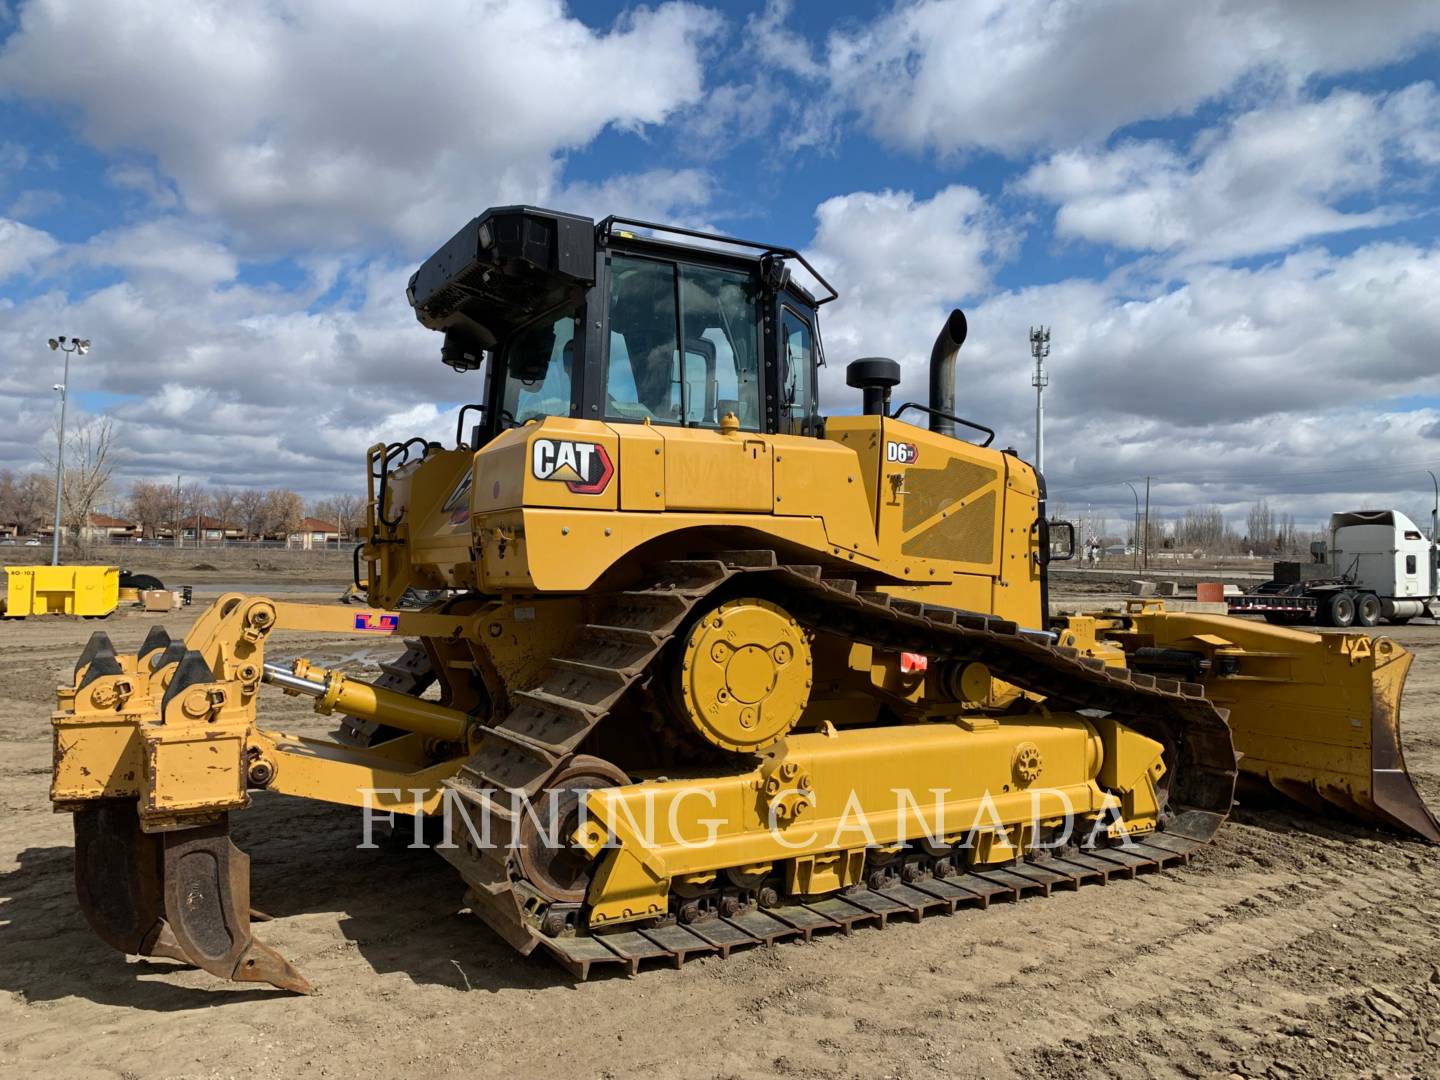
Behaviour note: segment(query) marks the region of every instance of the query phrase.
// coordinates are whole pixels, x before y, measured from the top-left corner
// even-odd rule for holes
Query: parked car
[[[10,537],[6,537],[4,538],[0,538],[0,546],[15,546],[17,543],[17,539]]]
[[[42,541],[37,538],[32,537],[24,541],[24,546],[31,547],[37,547],[42,546]]]

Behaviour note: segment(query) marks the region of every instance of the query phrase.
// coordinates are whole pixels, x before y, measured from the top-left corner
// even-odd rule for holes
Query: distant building
[[[201,515],[182,519],[180,523],[182,539],[192,541],[198,538],[202,542],[219,542],[225,540],[238,540],[244,538],[244,530],[239,527],[225,524],[221,519],[211,516]]]
[[[82,539],[87,542],[133,539],[141,535],[141,525],[137,522],[116,518],[93,511],[89,516],[87,523],[81,530]],[[53,535],[53,526],[46,529],[46,535]]]
[[[341,535],[339,526],[334,523],[312,518],[305,518],[297,531],[291,533],[287,540],[288,546],[309,549],[316,547],[321,547],[338,542]]]

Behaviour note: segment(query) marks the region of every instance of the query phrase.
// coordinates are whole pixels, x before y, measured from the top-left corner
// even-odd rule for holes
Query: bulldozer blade
[[[1329,657],[1329,677],[1316,683],[1306,698],[1288,703],[1273,699],[1248,701],[1242,692],[1231,704],[1231,723],[1242,774],[1265,782],[1294,800],[1315,809],[1333,809],[1364,822],[1440,844],[1440,824],[1415,787],[1405,765],[1400,736],[1401,696],[1413,656],[1387,639],[1376,638],[1371,652],[1362,649]]]
[[[166,921],[180,949],[193,964],[213,974],[233,981],[265,983],[294,993],[311,994],[311,984],[278,953],[253,937],[250,926],[249,858],[230,841],[227,816],[216,824],[163,834],[163,900]]]

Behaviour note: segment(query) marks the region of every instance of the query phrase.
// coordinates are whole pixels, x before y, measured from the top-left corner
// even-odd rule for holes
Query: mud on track
[[[1243,806],[1191,867],[1019,903],[765,949],[577,985],[548,961],[521,959],[460,908],[459,880],[437,855],[402,848],[360,851],[357,813],[263,796],[235,819],[236,841],[253,856],[254,905],[277,917],[259,931],[318,986],[309,1000],[230,986],[167,962],[130,961],[96,942],[73,904],[69,818],[48,808],[51,698],[91,630],[102,625],[121,648],[135,648],[153,618],[122,612],[103,624],[59,619],[0,624],[0,1076],[242,1077],[448,1075],[807,1077],[1440,1075],[1440,850],[1277,806]],[[1402,717],[1409,767],[1427,800],[1440,804],[1440,627],[1409,626],[1389,633],[1416,653]],[[277,659],[303,652],[362,676],[389,651],[370,642],[278,634],[269,651]],[[270,726],[318,734],[331,726],[301,702],[271,693],[264,712]],[[179,634],[199,608],[160,620]]]

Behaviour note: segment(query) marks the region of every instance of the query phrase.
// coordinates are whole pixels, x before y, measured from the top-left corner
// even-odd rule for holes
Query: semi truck
[[[1316,567],[1296,562],[1276,562],[1273,579],[1250,593],[1226,598],[1232,615],[1262,615],[1268,622],[1286,625],[1307,624],[1332,627],[1375,626],[1382,621],[1401,626],[1418,616],[1440,619],[1440,555],[1437,551],[1435,521],[1428,539],[1408,516],[1395,510],[1362,510],[1332,514],[1329,523],[1328,561]]]

